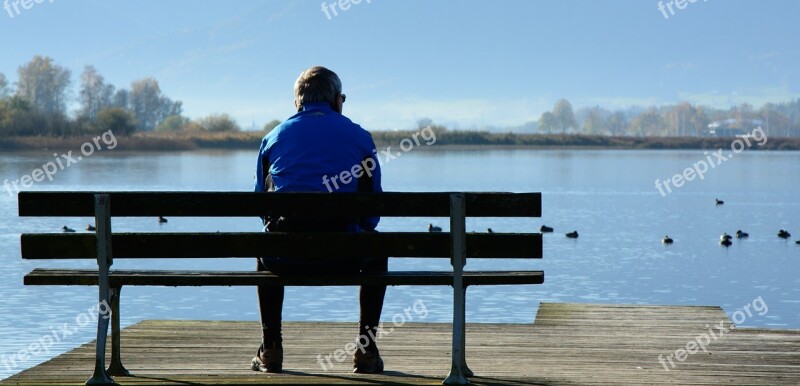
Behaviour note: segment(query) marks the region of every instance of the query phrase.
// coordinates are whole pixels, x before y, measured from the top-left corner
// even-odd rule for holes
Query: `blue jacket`
[[[274,190],[278,192],[345,192],[368,191],[381,192],[381,172],[375,145],[369,133],[346,117],[336,112],[326,103],[308,103],[302,110],[282,123],[265,136],[261,144],[258,157],[255,187],[255,192],[262,192],[268,189],[266,181],[268,173],[272,180]],[[379,221],[379,217],[363,218],[351,228],[355,231],[361,229],[374,230]]]

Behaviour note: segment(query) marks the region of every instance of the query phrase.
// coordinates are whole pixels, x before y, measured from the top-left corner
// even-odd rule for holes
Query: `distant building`
[[[762,126],[763,121],[757,119],[747,120],[741,120],[733,118],[712,122],[708,126],[710,136],[727,137],[731,137],[748,135],[755,129]]]

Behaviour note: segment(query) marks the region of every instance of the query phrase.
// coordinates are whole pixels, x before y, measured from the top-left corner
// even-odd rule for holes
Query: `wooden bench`
[[[465,217],[539,217],[541,213],[541,193],[260,193],[238,192],[21,192],[19,196],[19,216],[78,217],[95,217],[96,229],[94,233],[27,233],[21,235],[21,252],[23,259],[41,260],[58,259],[96,259],[99,270],[36,268],[24,277],[25,285],[82,285],[99,287],[99,301],[111,306],[111,364],[106,370],[105,355],[109,319],[99,316],[95,370],[87,384],[115,384],[112,375],[130,375],[121,362],[119,312],[120,292],[123,286],[253,286],[267,284],[301,286],[410,285],[451,285],[454,289],[452,367],[444,384],[466,384],[472,374],[465,362],[465,304],[466,288],[471,285],[541,284],[545,280],[543,271],[499,271],[463,272],[467,258],[504,258],[525,259],[542,257],[542,239],[539,233],[466,233]],[[146,217],[169,216],[210,217],[311,216],[450,217],[450,232],[312,233],[218,233],[112,233],[111,217]],[[331,259],[358,256],[389,256],[395,258],[450,258],[453,270],[444,272],[421,271],[341,276],[279,276],[266,272],[247,271],[109,270],[115,259],[170,258],[255,258],[267,250],[276,255],[299,258],[322,257]]]

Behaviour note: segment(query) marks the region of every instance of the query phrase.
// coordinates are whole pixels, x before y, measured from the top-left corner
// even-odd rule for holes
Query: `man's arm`
[[[370,141],[372,145],[370,152],[361,163],[364,168],[364,174],[359,178],[357,191],[376,192],[382,192],[381,177],[381,168],[375,151],[375,146],[370,137]],[[380,217],[365,217],[360,219],[359,225],[362,229],[369,230],[375,230],[380,220]]]
[[[263,192],[267,190],[267,188],[265,185],[265,180],[268,173],[269,175],[269,162],[267,154],[267,142],[266,138],[262,140],[258,155],[256,173],[255,188],[255,192]]]

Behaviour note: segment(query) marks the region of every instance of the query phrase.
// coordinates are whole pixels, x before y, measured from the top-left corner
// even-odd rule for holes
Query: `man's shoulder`
[[[359,124],[354,122],[347,116],[343,114],[335,112],[332,112],[325,116],[326,123],[334,123],[336,127],[345,130],[349,131],[349,134],[353,135],[364,136],[371,140],[371,134]]]
[[[373,141],[371,133],[345,115],[334,112],[327,114],[320,120],[314,119],[313,114],[303,114],[306,112],[302,112],[292,116],[277,126],[263,137],[263,143],[274,142],[282,136],[296,129],[307,134],[307,130],[333,130],[347,137],[370,142]]]
[[[353,128],[359,137],[370,144],[373,142],[372,134],[358,124],[352,122]]]
[[[301,124],[299,117],[299,113],[288,118],[276,126],[268,133],[264,137],[265,140],[269,138],[273,138],[279,135],[283,132],[295,125]]]

